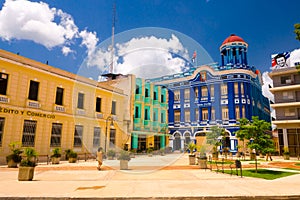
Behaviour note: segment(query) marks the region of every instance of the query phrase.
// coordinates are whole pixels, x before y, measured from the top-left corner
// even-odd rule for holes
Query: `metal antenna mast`
[[[115,21],[116,9],[116,5],[114,2],[113,7],[112,23],[112,33],[111,48],[111,59],[109,73],[113,73],[113,69],[114,55],[114,37]]]

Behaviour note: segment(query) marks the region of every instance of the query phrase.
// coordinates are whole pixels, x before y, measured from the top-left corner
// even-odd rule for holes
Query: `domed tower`
[[[221,66],[227,66],[226,69],[231,68],[246,68],[248,64],[247,61],[247,50],[248,44],[240,37],[234,34],[232,34],[227,38],[226,38],[220,47],[221,61]]]

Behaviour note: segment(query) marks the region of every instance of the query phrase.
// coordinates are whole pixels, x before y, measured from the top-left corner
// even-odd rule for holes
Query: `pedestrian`
[[[98,165],[97,169],[100,170],[101,170],[101,166],[103,162],[103,151],[102,147],[99,147],[97,153],[97,157]]]

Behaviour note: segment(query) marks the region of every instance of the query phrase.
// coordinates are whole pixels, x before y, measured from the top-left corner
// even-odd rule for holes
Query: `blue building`
[[[151,80],[157,84],[168,88],[169,103],[168,104],[169,108],[168,112],[170,140],[169,145],[175,150],[185,150],[188,143],[192,141],[200,145],[204,143],[206,133],[213,126],[218,126],[226,129],[227,135],[224,145],[230,148],[230,152],[236,153],[238,141],[234,134],[238,129],[238,119],[243,118],[251,119],[253,115],[269,122],[271,121],[269,100],[262,95],[262,80],[260,72],[254,67],[248,66],[247,53],[248,44],[240,37],[232,34],[220,45],[221,62],[220,66],[216,63],[200,66],[196,66],[188,71],[183,73],[166,76]]]

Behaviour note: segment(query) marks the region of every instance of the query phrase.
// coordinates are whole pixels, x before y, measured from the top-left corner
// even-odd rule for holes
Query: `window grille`
[[[227,95],[228,93],[227,88],[227,84],[223,83],[225,84],[221,84],[221,95]]]
[[[201,89],[201,96],[203,97],[207,97],[208,95],[208,90],[207,86],[202,86]]]
[[[175,92],[174,90],[174,100],[176,101],[180,101],[180,90],[176,90]]]
[[[150,114],[149,109],[147,108],[145,108],[145,115],[144,113],[145,117],[144,115],[144,120],[150,120],[150,116],[149,118]]]
[[[149,89],[147,88],[145,88],[145,97],[149,97]]]
[[[83,130],[83,126],[79,125],[77,125],[75,126],[74,139],[74,147],[81,147],[82,145],[82,140]]]
[[[165,123],[165,117],[164,113],[161,113],[161,123]]]
[[[190,122],[190,110],[189,109],[185,109],[184,111],[185,117],[185,122]]]
[[[175,122],[180,122],[180,110],[175,110],[174,113],[174,122],[177,123]]]
[[[195,121],[198,122],[199,120],[199,109],[197,107],[195,110]]]
[[[101,105],[102,99],[99,97],[97,97],[96,100],[96,112],[101,112]]]
[[[94,127],[94,132],[93,143],[93,147],[99,147],[100,145],[100,140],[101,128],[99,127]]]
[[[51,141],[50,144],[51,147],[60,147],[61,145],[61,140],[62,124],[60,123],[52,123]]]
[[[213,108],[211,108],[211,120],[215,120],[215,109]]]
[[[135,106],[135,118],[140,118],[139,115],[139,107],[137,106]]]
[[[2,118],[1,116],[0,121],[0,146],[2,146],[3,131],[4,127],[5,118]]]
[[[56,93],[56,97],[55,104],[59,105],[63,105],[63,97],[64,89],[62,88],[57,87]]]
[[[24,120],[23,132],[22,141],[22,146],[27,147],[34,147],[35,140],[35,136],[37,121],[28,120]]]
[[[161,103],[164,103],[165,102],[165,98],[163,94],[161,94]]]
[[[114,129],[110,129],[110,140],[109,138],[110,144],[110,148],[114,148],[115,147],[116,137],[115,139],[116,134],[116,130]]]
[[[215,95],[215,89],[214,85],[211,85],[210,88],[210,96],[212,99]]]
[[[239,106],[235,106],[236,120],[239,120],[240,118],[240,107]]]
[[[158,121],[157,112],[155,111],[153,111],[153,121]]]
[[[153,99],[156,100],[158,100],[157,93],[155,90],[153,94]]]
[[[1,73],[0,74],[0,94],[2,95],[6,95],[7,91],[8,75],[9,74]]]
[[[82,93],[78,93],[78,99],[77,108],[82,109],[84,108],[84,94]]]
[[[206,108],[202,108],[202,119],[203,121],[208,120],[208,109]]]
[[[228,120],[229,119],[228,112],[228,107],[226,106],[227,107],[222,107],[222,119],[224,120]]]
[[[190,98],[190,89],[185,89],[184,92],[184,98],[185,100],[189,100]]]
[[[39,82],[33,81],[31,79],[30,83],[29,94],[28,99],[36,101],[38,100],[38,96]]]
[[[112,101],[112,107],[111,114],[116,115],[116,101]]]

